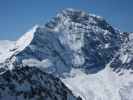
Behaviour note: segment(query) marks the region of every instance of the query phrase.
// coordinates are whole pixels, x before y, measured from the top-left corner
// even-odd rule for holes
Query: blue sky
[[[43,24],[54,16],[56,15],[56,13],[62,9],[67,8],[72,8],[84,10],[104,17],[107,21],[115,27],[119,28],[122,32],[123,31],[133,32],[133,0],[0,0],[0,39],[6,39],[15,40],[20,37],[23,33],[30,29],[30,28],[36,24]]]

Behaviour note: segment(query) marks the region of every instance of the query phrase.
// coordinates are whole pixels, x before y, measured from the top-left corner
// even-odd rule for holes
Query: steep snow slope
[[[30,30],[23,35],[20,39],[17,40],[19,41],[10,41],[6,40],[0,41],[0,72],[2,73],[9,69],[10,70],[14,69],[13,68],[13,64],[11,63],[13,63],[15,59],[15,55],[22,51],[29,45],[32,40],[33,36],[34,38],[34,33],[37,27],[38,27],[37,25],[35,26]]]
[[[34,37],[34,34],[38,26],[36,24],[32,29],[25,33],[21,38],[17,40],[15,45],[16,49],[17,50],[21,51],[25,49],[25,47],[27,47],[31,42]]]
[[[68,77],[64,79],[62,79],[63,81],[69,89],[71,89],[75,95],[79,96],[80,95],[83,99],[84,100],[133,100],[133,82],[133,78],[132,74],[128,73],[128,72],[121,76],[118,74],[112,71],[108,64],[105,69],[95,74],[90,74],[88,75],[84,73],[80,70],[79,69],[73,70],[71,71],[70,76],[72,77]]]
[[[3,63],[1,73],[4,69],[4,73],[5,71],[10,69],[11,70],[25,66],[33,67],[35,66],[45,72],[55,75],[61,79],[67,87],[69,87],[75,95],[80,96],[85,100],[133,100],[133,86],[132,63],[133,59],[132,54],[132,45],[133,41],[132,38],[132,34],[121,33],[117,30],[113,28],[110,24],[108,24],[104,18],[88,13],[78,10],[70,9],[66,9],[58,13],[56,17],[51,20],[43,26],[37,26],[31,31],[27,33],[21,38],[17,42],[18,46],[16,45],[13,50],[14,53]],[[126,68],[128,64],[129,68]],[[126,73],[120,73],[124,71]]]
[[[11,58],[9,57],[21,51],[27,47],[30,43],[31,42],[33,37],[34,37],[34,33],[36,29],[38,26],[37,25],[35,26],[30,30],[24,34],[21,38],[16,41],[2,40],[0,42],[0,63],[4,62],[7,58]]]

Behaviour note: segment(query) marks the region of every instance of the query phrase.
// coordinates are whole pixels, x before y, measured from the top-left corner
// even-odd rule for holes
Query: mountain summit
[[[14,64],[21,64],[25,62],[29,62],[24,60],[34,59],[40,62],[47,60],[50,64],[49,68],[53,71],[53,70],[58,72],[55,73],[61,73],[65,71],[70,71],[72,67],[73,68],[80,68],[84,70],[88,73],[94,73],[104,68],[107,63],[113,58],[113,56],[120,47],[121,40],[120,33],[116,30],[110,25],[101,17],[97,16],[78,10],[69,9],[65,9],[59,13],[51,20],[44,26],[35,26],[32,30],[28,32],[23,36],[16,42],[15,51],[11,57],[10,59],[14,59],[15,60]]]
[[[133,52],[132,45],[133,43],[132,38],[132,33],[121,32],[112,27],[104,18],[83,11],[71,9],[65,9],[59,12],[56,17],[55,17],[42,26],[36,26],[31,30],[24,35],[18,40],[16,42],[12,48],[10,48],[8,52],[9,54],[6,58],[1,64],[1,69],[0,67],[1,74],[17,69],[22,69],[28,66],[30,68],[34,67],[41,70],[43,72],[53,75],[62,80],[65,85],[76,95],[74,96],[80,96],[84,100],[133,100],[133,91],[132,93],[133,88],[132,79],[133,79],[132,74],[133,61],[132,50]]]

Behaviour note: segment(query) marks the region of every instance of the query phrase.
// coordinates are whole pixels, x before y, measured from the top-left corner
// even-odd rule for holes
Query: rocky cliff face
[[[122,34],[123,38],[124,38],[123,42],[124,42],[121,46],[121,48],[116,56],[115,58],[114,56],[114,59],[111,64],[111,68],[112,66],[114,70],[117,70],[115,71],[122,73],[120,74],[124,74],[125,73],[121,70],[131,71],[132,74],[133,66],[133,33],[129,33],[125,32],[123,33]]]

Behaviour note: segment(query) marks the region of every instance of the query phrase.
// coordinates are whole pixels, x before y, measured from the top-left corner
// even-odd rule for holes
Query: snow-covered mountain
[[[32,29],[26,33],[11,46],[6,54],[9,54],[2,62],[0,66],[0,71],[2,76],[9,71],[26,68],[24,66],[29,66],[30,68],[35,67],[45,73],[51,74],[62,80],[65,85],[73,92],[75,96],[79,96],[84,100],[133,100],[133,77],[132,73],[133,65],[133,33],[129,33],[121,32],[112,27],[105,19],[99,16],[94,15],[83,11],[71,9],[65,9],[58,13],[57,16],[52,19],[44,25],[42,26],[37,25]]]

